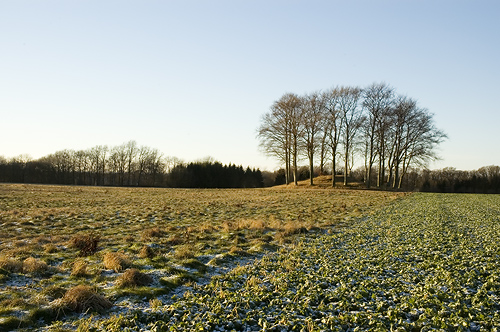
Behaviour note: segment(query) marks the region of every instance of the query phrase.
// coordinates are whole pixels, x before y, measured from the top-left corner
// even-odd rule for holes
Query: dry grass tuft
[[[195,256],[194,252],[193,251],[193,247],[190,245],[181,245],[183,246],[179,246],[175,249],[174,256],[177,259],[185,259],[194,258]]]
[[[157,227],[153,227],[155,228],[146,229],[142,232],[141,236],[141,240],[145,241],[148,240],[155,238],[158,238],[164,236],[164,232],[159,228]]]
[[[121,253],[115,252],[108,252],[104,255],[103,259],[103,263],[105,268],[107,269],[111,269],[118,273],[127,268],[131,266],[131,262],[129,258],[125,255]]]
[[[180,244],[184,242],[184,239],[178,235],[172,235],[166,240],[167,244],[172,245],[176,245]]]
[[[84,261],[82,260],[78,260],[74,262],[72,267],[71,276],[78,277],[83,277],[87,276],[87,268],[88,264]]]
[[[64,296],[61,300],[61,304],[67,307],[71,310],[75,312],[84,312],[91,311],[102,312],[112,307],[113,305],[110,301],[103,296],[97,293],[94,288],[84,285],[79,285],[72,288],[67,291]]]
[[[51,243],[48,243],[43,246],[45,253],[54,253],[58,251],[58,250],[57,246]]]
[[[266,222],[261,219],[243,219],[238,222],[238,229],[246,229],[253,230],[258,231],[256,230],[264,231],[267,227]]]
[[[0,258],[0,268],[5,270],[11,273],[17,273],[22,271],[23,266],[22,262],[13,259],[7,258]]]
[[[80,250],[79,256],[88,256],[92,255],[98,251],[98,244],[100,241],[100,235],[92,232],[87,234],[78,234],[73,236],[70,241],[70,246],[76,248]]]
[[[116,283],[118,287],[122,288],[129,287],[146,286],[152,283],[153,279],[149,275],[145,274],[134,268],[125,271],[122,275],[117,278]]]
[[[283,230],[285,236],[290,236],[290,235],[307,233],[308,232],[307,225],[304,223],[299,223],[289,222],[284,225]]]
[[[146,245],[142,247],[139,253],[139,257],[142,258],[153,258],[155,255],[155,253],[153,249],[149,246]]]
[[[223,232],[230,233],[232,231],[237,229],[237,225],[236,227],[233,222],[229,221],[224,221],[221,225],[221,230],[222,228]]]
[[[23,273],[43,273],[47,271],[48,267],[47,263],[32,257],[29,257],[23,261],[22,266]]]
[[[212,225],[206,224],[202,224],[198,229],[199,232],[202,233],[208,234],[214,232],[215,230],[215,229]]]

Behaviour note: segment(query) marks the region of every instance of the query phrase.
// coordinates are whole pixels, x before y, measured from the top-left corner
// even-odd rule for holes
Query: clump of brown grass
[[[112,307],[113,305],[108,299],[101,295],[97,293],[95,289],[89,286],[85,285],[78,285],[68,290],[65,294],[59,303],[75,312],[84,312],[91,311],[102,312]]]
[[[108,252],[104,255],[103,259],[103,263],[105,268],[107,269],[111,269],[118,273],[127,268],[131,266],[131,262],[129,258],[124,254],[117,252]]]
[[[268,218],[267,225],[269,228],[274,229],[279,229],[282,225],[282,221],[274,216],[275,215],[270,215]]]
[[[31,257],[29,257],[23,261],[22,266],[23,273],[43,273],[47,271],[48,267],[47,263],[44,262],[38,259]]]
[[[229,221],[224,221],[221,225],[222,230],[227,233],[231,232],[232,231],[237,229],[237,227],[233,222]]]
[[[179,246],[175,249],[174,256],[177,259],[185,259],[194,258],[194,256],[193,247],[189,245],[181,245],[183,246]]]
[[[143,241],[152,239],[153,238],[158,238],[164,236],[164,232],[158,227],[153,227],[155,228],[146,229],[142,232],[141,237],[141,238]]]
[[[283,231],[285,236],[289,236],[290,235],[306,233],[308,232],[307,227],[307,225],[303,223],[299,223],[289,222],[284,225],[282,232]]]
[[[57,252],[58,249],[57,246],[51,243],[48,243],[43,246],[45,252],[48,253],[53,253]]]
[[[167,244],[172,245],[176,245],[180,244],[184,242],[184,239],[179,236],[174,234],[175,235],[171,235],[167,240]]]
[[[72,267],[71,276],[78,277],[83,277],[87,276],[87,268],[88,264],[84,261],[82,260],[78,260],[74,262]]]
[[[153,279],[149,275],[145,274],[134,268],[125,271],[122,275],[118,277],[116,281],[116,285],[121,288],[129,287],[146,286],[152,283]]]
[[[11,273],[17,273],[22,271],[23,266],[22,262],[9,258],[2,257],[4,258],[0,258],[0,268],[5,270]]]
[[[238,222],[238,229],[242,229],[257,230],[264,231],[267,227],[266,222],[260,219],[243,219]]]
[[[85,234],[77,234],[72,237],[70,241],[70,246],[75,248],[80,249],[79,256],[88,256],[92,255],[98,251],[98,244],[100,241],[100,235],[92,232]]]
[[[206,234],[214,232],[214,230],[215,230],[213,226],[208,224],[204,224],[200,226],[198,230],[200,233],[204,233]]]
[[[155,252],[154,251],[150,246],[144,245],[141,249],[139,253],[139,257],[142,258],[152,258],[155,256]]]

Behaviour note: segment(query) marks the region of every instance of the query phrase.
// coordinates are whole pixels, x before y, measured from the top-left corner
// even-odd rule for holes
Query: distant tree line
[[[500,166],[491,165],[493,166],[482,167],[477,170],[469,171],[461,171],[451,167],[438,170],[429,171],[429,170],[422,171],[420,189],[422,191],[452,193],[483,193],[500,194]]]
[[[228,165],[227,166],[217,162],[199,162],[186,165],[181,164],[173,168],[171,172],[167,175],[167,181],[172,187],[191,188],[252,188],[263,187],[263,177],[261,171],[248,168],[245,171],[242,166]]]
[[[402,189],[409,191],[434,192],[445,193],[473,193],[500,194],[500,166],[492,165],[479,168],[476,170],[460,170],[450,167],[434,170],[414,168],[409,169],[401,185]],[[359,167],[351,171],[350,180],[357,183],[363,183],[366,176],[364,167]],[[273,185],[280,185],[285,184],[285,169],[282,168],[274,172]],[[299,181],[309,179],[309,170],[307,166],[299,166],[297,174]],[[318,176],[321,170],[315,166],[314,176]],[[337,171],[337,178],[343,175],[343,170]],[[373,169],[373,176],[376,176],[377,170]]]
[[[315,92],[301,96],[293,93],[286,93],[271,105],[270,111],[263,115],[257,134],[263,151],[283,163],[286,184],[299,181],[299,163],[301,159],[307,160],[311,186],[316,168],[319,168],[319,174],[335,174],[342,168],[344,185],[348,185],[354,165],[361,160],[364,165],[364,173],[363,180],[368,188],[374,186],[385,188],[402,188],[406,176],[411,169],[418,166],[425,166],[427,162],[438,158],[434,150],[447,136],[435,127],[432,114],[426,109],[419,106],[415,100],[406,96],[398,95],[393,88],[384,83],[375,83],[365,88],[341,86],[320,92]],[[332,185],[335,186],[335,177],[332,177]]]
[[[130,141],[119,146],[111,147],[101,145],[85,150],[63,150],[35,160],[23,155],[8,159],[0,156],[0,182],[55,184],[109,186],[144,186],[194,188],[250,188],[263,186],[262,171],[233,165],[226,166],[211,160],[200,161],[187,164],[174,157],[165,157],[158,150],[145,146],[138,146],[135,141]]]

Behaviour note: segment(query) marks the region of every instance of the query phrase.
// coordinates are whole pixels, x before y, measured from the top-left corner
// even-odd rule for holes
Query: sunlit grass
[[[29,327],[42,319],[46,322],[80,310],[79,304],[61,305],[62,297],[61,292],[75,288],[83,282],[113,305],[117,305],[123,296],[136,297],[135,301],[146,301],[159,294],[164,294],[178,286],[194,282],[211,269],[229,266],[238,259],[273,251],[297,241],[300,237],[317,235],[345,224],[351,217],[367,214],[403,195],[399,193],[353,190],[290,190],[286,189],[228,190],[192,190],[88,187],[0,184],[0,193],[0,299],[23,298],[24,302],[0,314],[0,328],[16,323]],[[56,310],[56,314],[42,316],[35,320],[24,314],[34,308],[26,303],[38,303],[35,308],[47,307]],[[39,297],[40,291],[31,285],[43,282],[44,288],[58,290],[57,297],[46,295]],[[152,279],[151,284],[133,286],[137,270]],[[97,308],[99,313],[106,310],[107,304]],[[13,312],[22,319],[10,320]]]

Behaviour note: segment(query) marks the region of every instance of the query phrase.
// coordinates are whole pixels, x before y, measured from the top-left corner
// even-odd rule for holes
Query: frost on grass
[[[417,194],[373,216],[362,219],[338,232],[302,242],[294,249],[265,256],[255,264],[236,269],[233,273],[213,278],[208,285],[193,288],[157,314],[141,317],[141,323],[152,329],[197,331],[195,330],[323,330],[338,331],[371,330],[425,331],[434,330],[463,331],[496,331],[500,325],[500,273],[498,265],[500,254],[500,196],[480,196]]]
[[[243,264],[259,257],[268,252],[292,245],[301,237],[319,234],[338,222],[369,207],[380,206],[400,196],[392,193],[335,190],[300,191],[267,189],[247,190],[193,190],[122,188],[110,188],[0,184],[0,219],[2,226],[0,233],[0,285],[4,288],[0,295],[0,301],[18,298],[26,300],[17,304],[14,321],[9,310],[0,311],[0,330],[23,322],[21,327],[31,329],[50,325],[52,317],[43,313],[50,301],[49,307],[63,300],[61,294],[83,282],[116,304],[114,309],[105,311],[99,316],[101,321],[111,313],[118,312],[125,315],[129,311],[149,312],[151,299],[158,297],[165,306],[152,305],[160,311],[173,302],[172,296],[181,297],[184,292],[208,283],[212,276],[226,272],[239,263]],[[150,285],[118,287],[127,269],[135,268],[154,280]],[[79,317],[65,306],[55,316],[69,323]],[[118,303],[130,303],[121,307]]]

